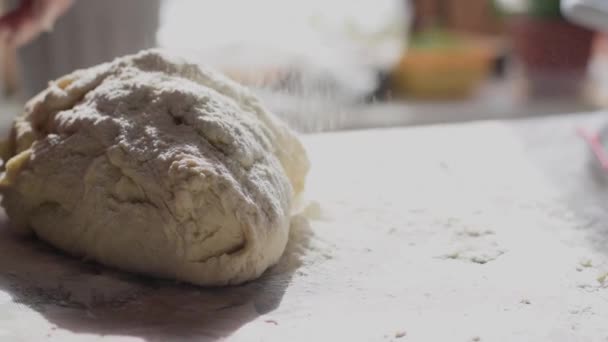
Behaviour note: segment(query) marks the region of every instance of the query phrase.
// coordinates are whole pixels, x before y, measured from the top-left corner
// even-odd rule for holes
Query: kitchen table
[[[40,242],[11,235],[3,214],[0,235],[0,341],[210,341],[224,338],[237,341],[608,341],[608,188],[603,176],[590,167],[589,153],[575,132],[576,127],[601,124],[604,113],[534,119],[328,133],[303,136],[312,164],[306,196],[306,208],[293,220],[290,244],[281,262],[258,280],[241,286],[209,289],[134,276],[67,257]]]

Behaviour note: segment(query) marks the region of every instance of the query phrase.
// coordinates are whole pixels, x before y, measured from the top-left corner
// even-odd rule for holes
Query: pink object
[[[608,154],[601,143],[600,136],[598,132],[590,132],[582,128],[577,129],[577,131],[580,136],[584,139],[604,171],[608,172]]]

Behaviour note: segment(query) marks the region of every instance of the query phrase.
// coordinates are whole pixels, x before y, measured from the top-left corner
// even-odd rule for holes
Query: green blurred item
[[[560,8],[560,0],[528,0],[528,10],[527,14],[530,16],[542,18],[561,18],[562,16]]]
[[[413,34],[410,40],[410,48],[419,50],[434,49],[452,49],[462,47],[463,43],[462,39],[448,31],[437,28],[430,28],[417,33]]]
[[[496,13],[500,16],[517,15],[525,15],[531,17],[540,18],[555,19],[562,18],[562,15],[560,5],[560,0],[523,0],[523,7],[509,5],[510,3],[503,0],[490,0]]]

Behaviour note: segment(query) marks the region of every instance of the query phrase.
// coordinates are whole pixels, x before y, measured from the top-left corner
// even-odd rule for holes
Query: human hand
[[[35,38],[41,33],[50,30],[57,19],[68,10],[73,3],[73,0],[21,0],[19,6],[14,10],[0,17],[0,40],[5,43],[18,47],[28,43]]]

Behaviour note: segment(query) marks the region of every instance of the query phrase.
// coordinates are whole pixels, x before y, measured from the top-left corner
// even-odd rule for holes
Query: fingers
[[[0,18],[0,36],[3,42],[9,44],[15,44],[17,41],[22,39],[21,36],[25,33],[27,33],[27,29],[31,24],[31,20],[33,5],[33,0],[23,0],[16,9],[1,17]]]
[[[51,30],[56,20],[62,15],[70,8],[73,3],[73,0],[37,0],[38,6],[41,6],[36,9],[35,13],[37,16],[37,21],[39,22],[41,29],[46,31]]]
[[[68,10],[73,3],[73,0],[22,0],[18,8],[1,17],[0,18],[0,39],[6,44],[10,44],[19,47],[29,42],[39,35],[41,32],[50,30],[57,19]]]

